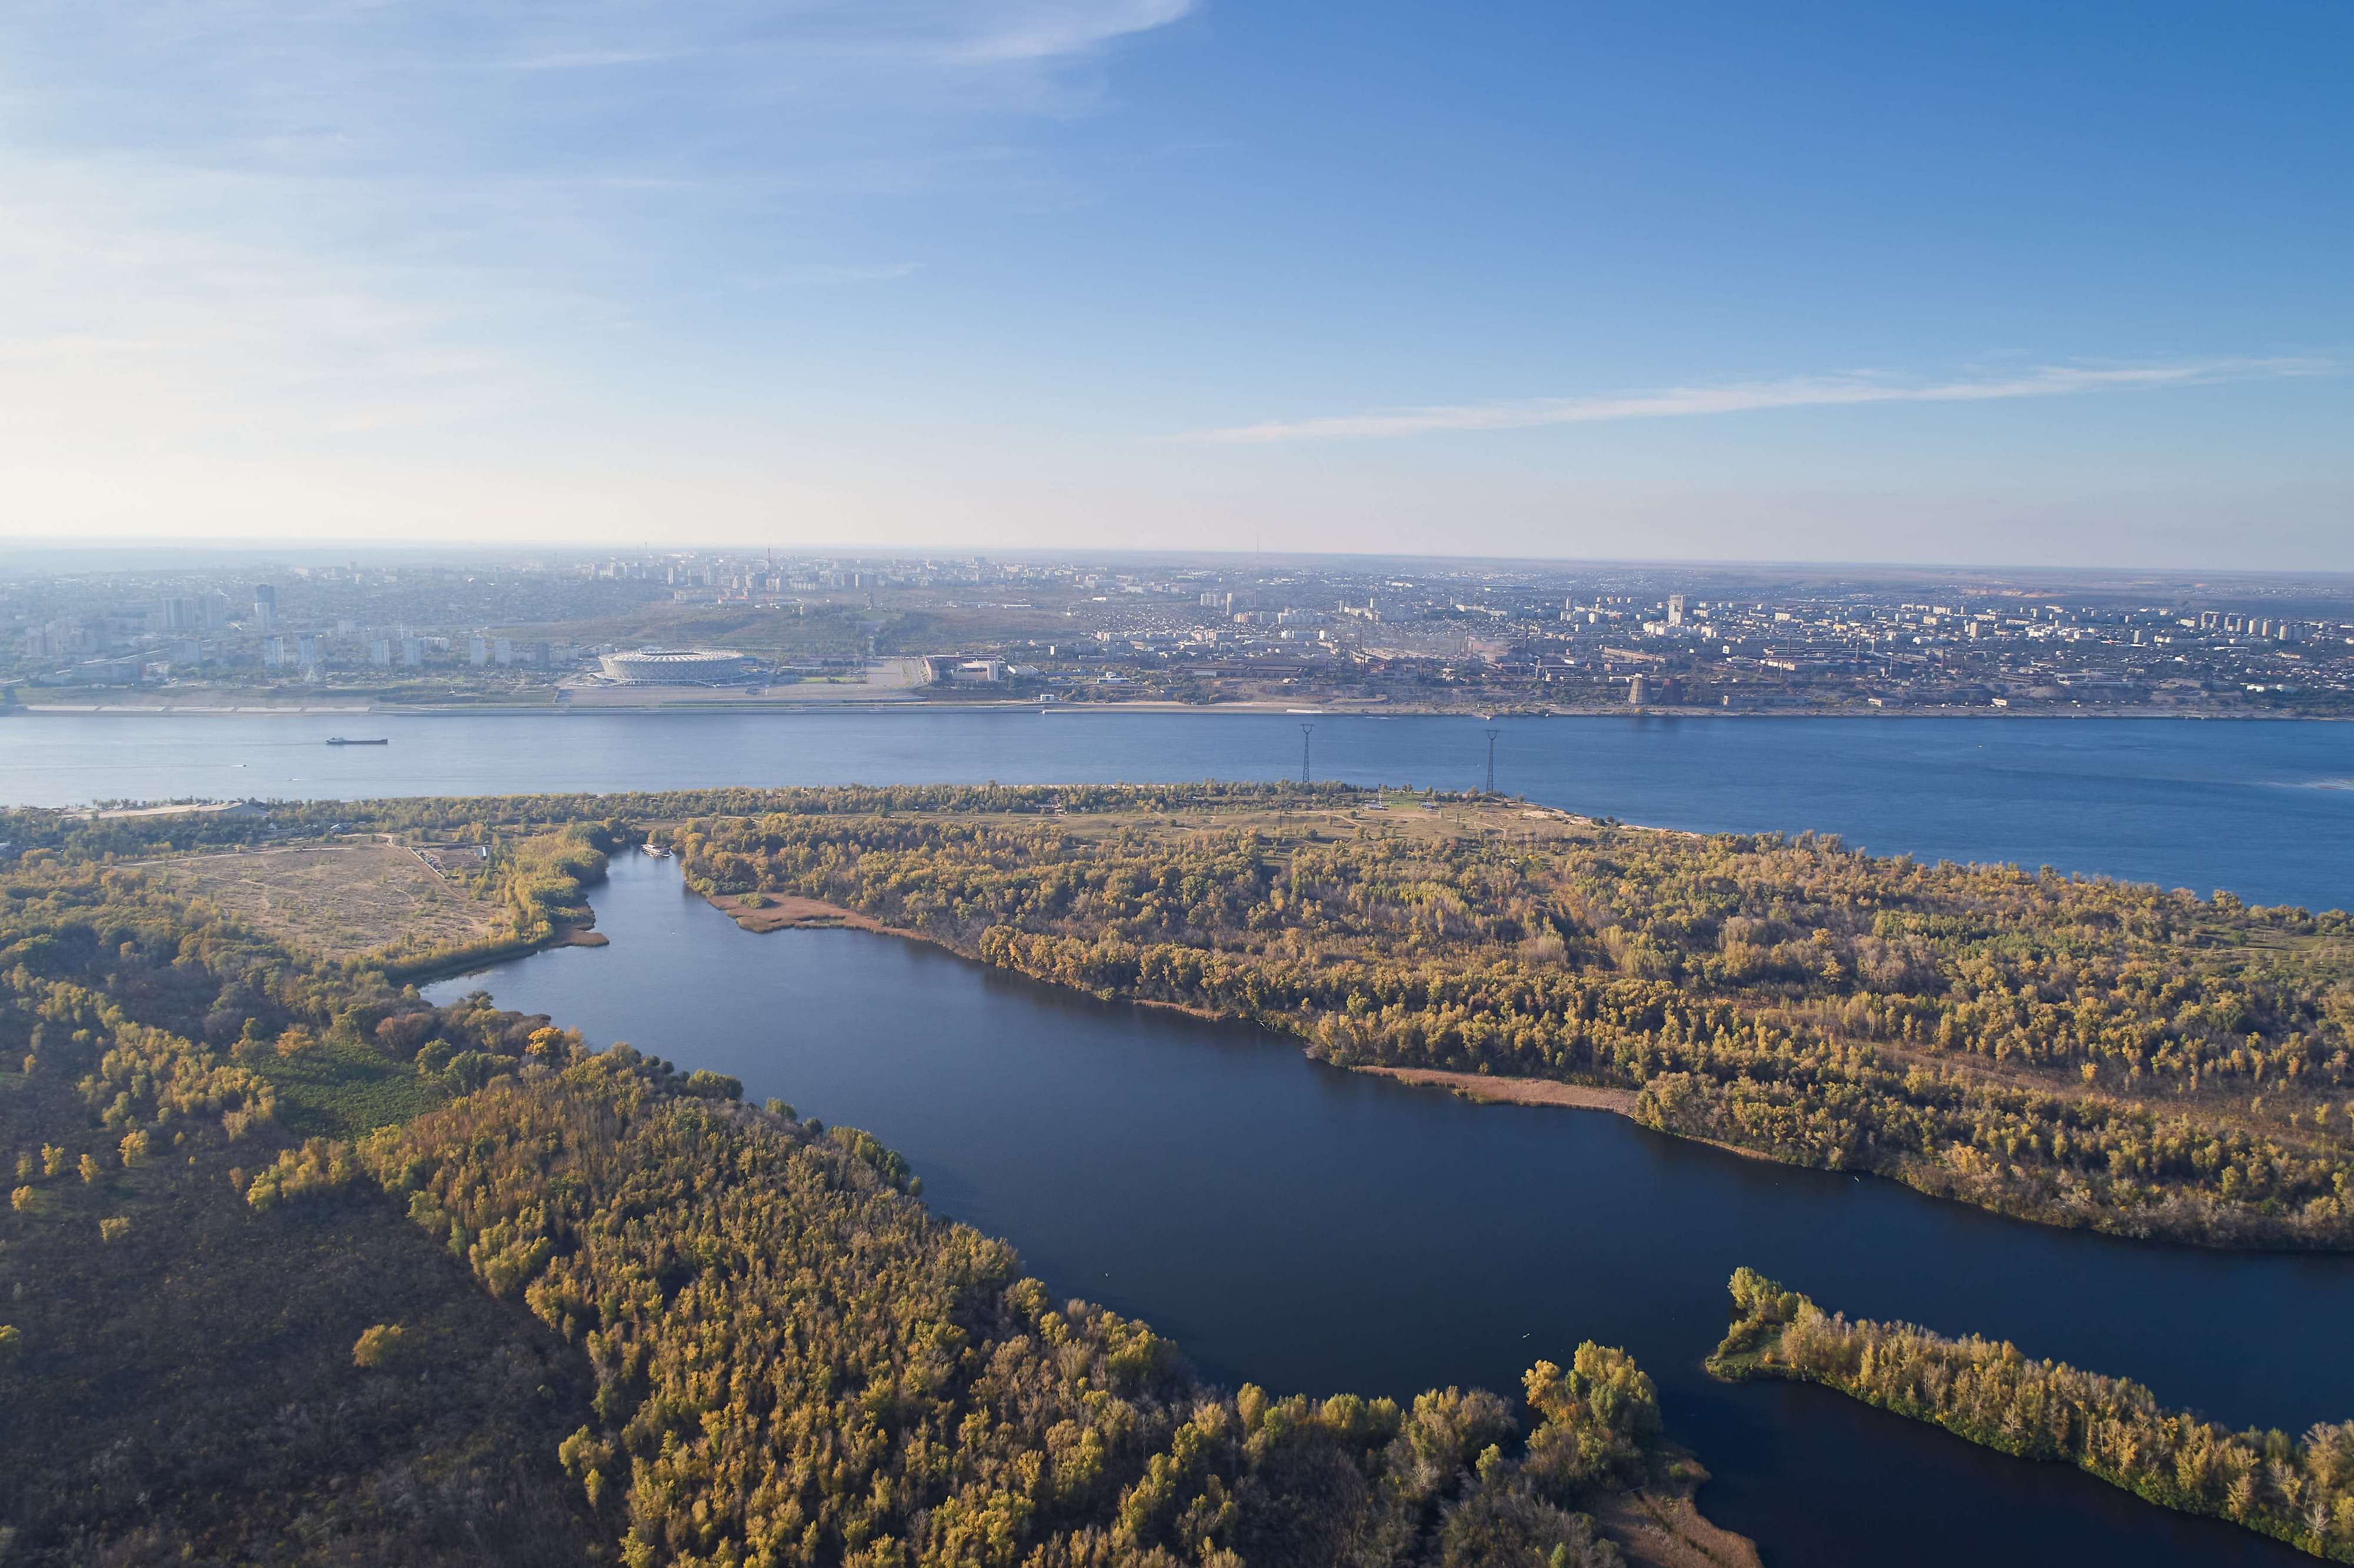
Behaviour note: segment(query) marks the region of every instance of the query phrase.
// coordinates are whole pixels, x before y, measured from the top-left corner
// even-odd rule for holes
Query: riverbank
[[[1640,1122],[1635,1112],[1640,1092],[1623,1088],[1574,1084],[1543,1078],[1506,1077],[1474,1073],[1361,1065],[1349,1070],[1419,1086],[1446,1088],[1459,1097],[1478,1104],[1546,1107],[1600,1110]],[[1790,1163],[1769,1152],[1722,1140],[1670,1130],[1667,1135],[1703,1145],[1746,1159],[1769,1163]]]
[[[745,894],[705,894],[700,895],[748,933],[762,934],[790,928],[847,927],[928,940],[921,933],[887,927],[857,912],[816,899],[780,894],[748,893]]]
[[[1634,1090],[1572,1084],[1550,1079],[1497,1076],[1474,1073],[1365,1065],[1351,1070],[1411,1085],[1444,1087],[1477,1103],[1560,1107],[1602,1110],[1632,1118],[1638,1095]]]
[[[1732,720],[1835,718],[1879,721],[1910,719],[2168,720],[2354,723],[2354,715],[2288,713],[2257,708],[2189,709],[2158,706],[2039,708],[1932,706],[1878,708],[1819,705],[1734,708],[1668,705],[1449,705],[1290,699],[1202,704],[1146,700],[1103,703],[1068,703],[1031,699],[950,700],[892,694],[857,698],[771,698],[726,701],[687,699],[638,703],[288,704],[32,703],[0,708],[0,716],[239,717],[357,716],[482,717],[726,715],[799,715],[823,713],[1119,715],[1127,714],[1288,715],[1298,717],[1456,717],[1479,720],[1612,717]]]
[[[1538,1078],[1360,1064],[1347,1070],[1420,1087],[1442,1088],[1473,1103],[1599,1110],[1635,1121],[1638,1091]],[[899,938],[933,947],[991,969],[984,956],[923,931],[887,925],[845,906],[806,896],[771,893],[697,895],[745,931],[760,935],[790,929],[853,929]],[[1141,1009],[1172,1012],[1210,1022],[1246,1022],[1200,1005],[1131,996],[1115,999]],[[1668,1135],[1764,1163],[1787,1163],[1772,1153],[1714,1139],[1670,1130]]]

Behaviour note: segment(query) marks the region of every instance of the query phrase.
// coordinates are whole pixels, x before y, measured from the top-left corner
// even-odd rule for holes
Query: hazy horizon
[[[82,538],[0,535],[0,574],[18,560],[47,568],[58,560],[140,566],[331,565],[363,559],[433,561],[626,558],[642,553],[752,556],[767,550],[780,556],[917,561],[969,557],[1043,562],[1082,560],[1108,564],[1214,566],[1239,570],[1341,566],[1469,568],[1490,571],[1518,567],[1554,573],[1568,571],[1691,573],[1696,580],[1720,574],[1847,576],[1912,583],[1940,573],[2013,585],[2037,579],[2078,586],[2121,587],[2142,581],[2188,587],[2204,583],[2354,580],[2354,567],[2149,567],[2115,562],[2084,564],[1814,559],[1787,557],[1544,556],[1396,551],[1268,550],[1131,546],[1073,547],[835,541],[770,545],[769,541],[696,539],[559,543],[535,540],[328,539],[259,536],[246,538],[127,535]]]

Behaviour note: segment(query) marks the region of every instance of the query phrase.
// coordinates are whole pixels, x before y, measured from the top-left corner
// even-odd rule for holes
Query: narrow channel
[[[1726,1276],[1747,1263],[1850,1313],[2010,1338],[2029,1352],[2147,1382],[2162,1398],[2231,1423],[2289,1428],[2354,1416],[2352,1258],[2223,1254],[2131,1243],[2014,1223],[1872,1180],[1781,1167],[1648,1132],[1608,1113],[1487,1106],[1321,1066],[1266,1031],[1089,1000],[991,970],[920,943],[844,929],[748,936],[683,887],[675,863],[623,856],[593,899],[609,948],[554,949],[431,987],[437,1002],[484,989],[500,1003],[743,1080],[748,1097],[783,1097],[806,1115],[868,1128],[911,1160],[936,1210],[1011,1240],[1055,1292],[1096,1298],[1174,1336],[1210,1376],[1288,1390],[1398,1394],[1454,1383],[1516,1392],[1521,1370],[1591,1338],[1630,1349],[1659,1383],[1670,1426],[1714,1472],[1701,1501],[1713,1519],[1756,1538],[1776,1568],[1914,1564],[2284,1564],[2311,1560],[2227,1524],[2170,1514],[2070,1469],[2009,1459],[1817,1388],[1718,1385],[1698,1368],[1723,1327]]]

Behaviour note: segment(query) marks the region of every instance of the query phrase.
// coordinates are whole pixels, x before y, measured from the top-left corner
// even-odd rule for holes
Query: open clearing
[[[197,856],[156,863],[152,868],[187,893],[212,901],[228,916],[297,950],[330,959],[372,957],[410,958],[494,941],[511,933],[504,910],[437,874],[407,848],[380,842]]]

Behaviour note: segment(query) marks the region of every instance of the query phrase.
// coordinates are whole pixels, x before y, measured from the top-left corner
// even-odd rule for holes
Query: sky
[[[2354,5],[2304,4],[1773,5],[1074,0],[12,0],[0,30],[0,535],[64,537],[1232,550],[2354,570]]]

